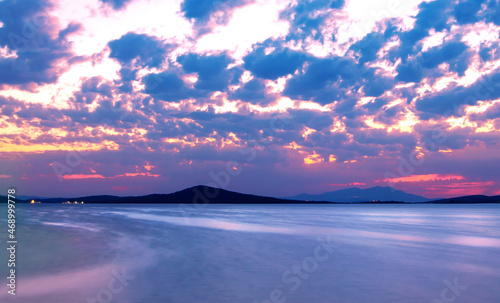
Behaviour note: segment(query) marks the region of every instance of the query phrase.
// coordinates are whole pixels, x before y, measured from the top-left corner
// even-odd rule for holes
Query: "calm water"
[[[215,205],[198,208],[169,205],[153,206],[125,205],[25,205],[17,209],[21,219],[18,225],[18,293],[15,298],[7,294],[6,282],[1,285],[0,302],[73,303],[94,302],[147,303],[180,302],[259,302],[313,302],[317,303],[348,302],[500,302],[500,205],[263,205],[231,206]],[[4,247],[0,252],[0,274],[7,277],[7,255]],[[5,216],[1,215],[0,225],[7,231]],[[5,232],[0,232],[5,247]]]

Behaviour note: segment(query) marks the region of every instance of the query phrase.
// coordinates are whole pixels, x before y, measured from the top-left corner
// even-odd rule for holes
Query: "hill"
[[[303,204],[307,202],[294,200],[260,196],[248,194],[244,194],[217,188],[205,186],[195,186],[180,191],[168,194],[154,194],[142,196],[138,196],[122,197],[105,195],[70,198],[53,198],[41,199],[35,200],[44,203],[62,203],[67,201],[74,202],[74,201],[88,203],[133,204],[176,204],[181,203],[210,204]],[[29,200],[16,199],[16,202],[25,203],[29,203]],[[6,197],[2,196],[0,201],[5,203]],[[317,203],[330,203],[328,202],[314,202]]]
[[[487,203],[500,203],[500,195],[495,196],[475,195],[471,195],[469,196],[465,196],[452,198],[435,200],[430,202],[430,203],[437,204],[466,204]]]
[[[475,195],[444,199],[432,200],[419,196],[406,193],[402,191],[392,189],[388,187],[376,187],[364,189],[356,188],[349,188],[317,195],[303,194],[287,198],[278,198],[239,193],[223,189],[204,186],[195,186],[183,190],[168,194],[154,194],[142,196],[135,196],[123,197],[107,195],[90,196],[71,198],[41,198],[35,200],[44,203],[60,204],[67,201],[74,202],[97,203],[120,204],[177,204],[181,203],[208,204],[314,204],[351,203],[381,204],[394,203],[412,203],[419,202],[437,204],[496,203],[500,203],[500,196],[493,196]],[[16,196],[16,203],[29,203],[32,199],[19,199]],[[0,196],[0,203],[7,203],[7,197],[5,196]]]
[[[343,189],[335,191],[322,193],[323,194],[313,195],[305,193],[290,197],[288,199],[307,201],[317,201],[340,202],[356,202],[379,201],[391,201],[414,202],[426,202],[430,200],[424,197],[403,192],[404,191],[396,190],[390,187],[383,187],[378,186],[370,188],[362,189],[356,187]]]

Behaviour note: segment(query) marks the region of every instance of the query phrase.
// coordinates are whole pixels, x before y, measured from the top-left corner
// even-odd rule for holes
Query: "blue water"
[[[42,205],[18,206],[17,296],[9,296],[4,282],[0,288],[0,302],[73,303],[94,302],[147,303],[166,302],[267,302],[319,302],[434,302],[500,302],[500,205],[211,205],[207,206],[149,205]],[[0,275],[7,277],[7,254],[4,248],[0,252]],[[0,232],[2,244],[6,246],[6,211],[0,211],[0,227],[4,225],[5,232]]]

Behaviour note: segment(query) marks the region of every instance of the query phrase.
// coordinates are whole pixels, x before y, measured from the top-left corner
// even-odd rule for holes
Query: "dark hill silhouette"
[[[205,186],[195,186],[180,191],[169,194],[155,194],[137,197],[124,197],[113,201],[110,203],[165,203],[169,204],[184,203],[190,203],[205,204],[209,203],[214,204],[284,204],[302,204],[304,201],[290,200],[239,193],[222,189]]]
[[[300,194],[292,197],[288,197],[288,199],[300,200],[317,201],[342,202],[362,202],[378,200],[379,201],[391,201],[414,202],[425,202],[430,200],[424,197],[411,194],[398,190],[396,190],[390,187],[385,187],[377,186],[371,188],[361,189],[357,187],[343,189],[316,195],[305,194]]]
[[[107,203],[116,204],[120,203],[153,204],[167,204],[190,203],[205,204],[209,203],[214,204],[303,204],[306,202],[296,200],[284,199],[246,194],[239,193],[222,189],[199,185],[169,194],[154,194],[142,196],[136,196],[122,197],[106,195],[71,198],[49,198],[36,200],[45,203],[62,203],[66,201],[75,202],[73,201],[88,203]],[[17,200],[15,201],[29,203],[30,200]],[[1,202],[5,202],[6,197],[2,197]],[[330,203],[328,202],[315,202],[318,203]]]
[[[308,195],[309,201],[299,200],[299,198],[304,199],[303,195],[296,196],[297,200],[292,199],[267,197],[255,195],[239,193],[222,189],[205,186],[195,186],[183,190],[168,194],[154,194],[142,196],[135,196],[123,197],[107,195],[91,196],[72,198],[44,198],[35,200],[44,203],[55,203],[59,204],[68,201],[73,202],[75,201],[89,203],[101,203],[120,204],[124,203],[145,204],[170,204],[189,203],[206,204],[210,203],[215,204],[314,204],[318,203],[329,204],[335,204],[330,201],[321,200],[322,196],[339,203],[365,203],[372,204],[395,203],[415,202],[417,201],[426,203],[441,204],[484,203],[500,203],[500,196],[492,196],[476,195],[445,199],[441,199],[424,202],[428,199],[418,196],[405,193],[401,191],[394,191],[398,195],[387,198],[376,195],[377,191],[384,193],[392,189],[385,187],[376,187],[369,189],[350,188],[324,194],[335,194],[335,196],[312,195]],[[28,203],[32,200],[16,199],[16,203]],[[0,203],[7,203],[7,197],[5,196],[0,196]],[[408,197],[417,199],[409,201]],[[361,193],[362,195],[352,196]],[[419,197],[422,199],[414,198]]]
[[[435,200],[430,202],[430,203],[437,204],[465,204],[486,203],[500,203],[500,195],[494,196],[476,195],[472,195],[470,196],[465,196],[452,198]]]

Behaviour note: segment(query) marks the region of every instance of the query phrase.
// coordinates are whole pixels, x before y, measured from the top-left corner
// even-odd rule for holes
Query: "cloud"
[[[294,40],[304,40],[310,37],[315,40],[323,42],[324,38],[322,32],[322,28],[332,12],[343,8],[345,4],[344,0],[307,0],[298,2],[295,5],[291,5],[280,14],[281,18],[290,22],[290,26],[289,33],[286,37],[287,41]]]
[[[113,178],[132,177],[136,177],[140,176],[145,177],[160,177],[160,175],[156,174],[152,174],[148,172],[143,172],[139,173],[125,173],[120,175],[105,177],[99,174],[79,174],[63,175],[62,178],[65,179],[98,179]]]
[[[189,88],[185,83],[176,73],[170,72],[165,72],[157,74],[152,73],[145,76],[142,80],[142,82],[145,86],[144,92],[150,95],[155,98],[166,101],[178,101],[192,97],[196,96],[194,91]]]
[[[378,97],[385,93],[385,92],[390,90],[394,87],[395,83],[394,78],[387,76],[381,74],[382,70],[376,69],[366,69],[362,75],[362,76],[365,81],[363,81],[364,85],[363,91],[365,96]]]
[[[217,55],[202,55],[191,53],[190,53],[179,56],[176,61],[181,64],[183,70],[187,73],[197,73],[198,79],[195,84],[195,88],[198,89],[212,91],[223,91],[226,89],[230,82],[234,82],[234,78],[238,79],[241,72],[238,68],[227,70],[227,65],[234,61],[231,57],[224,53]]]
[[[492,53],[494,49],[495,48],[499,47],[497,46],[494,47],[494,48],[485,46],[481,46],[481,48],[479,52],[479,57],[480,55],[481,60],[487,62],[494,58],[493,57]]]
[[[476,105],[478,101],[486,101],[498,99],[500,96],[500,71],[498,69],[478,79],[478,80],[469,86],[457,86],[437,92],[437,93],[427,95],[416,100],[416,109],[424,113],[420,115],[422,118],[427,119],[435,115],[452,116],[459,116],[463,115],[460,111],[461,107],[465,105]]]
[[[458,24],[468,24],[478,22],[477,13],[481,8],[485,0],[468,0],[466,1],[462,1],[457,4],[454,9],[454,16]]]
[[[251,1],[243,0],[230,1],[228,0],[184,0],[181,5],[181,10],[184,14],[187,19],[194,19],[200,22],[207,21],[213,13],[220,11],[229,10],[233,8],[241,6],[246,4]]]
[[[137,59],[137,66],[158,67],[163,63],[168,47],[161,40],[156,37],[143,34],[137,34],[133,32],[129,32],[118,39],[108,42],[108,45],[111,51],[109,57],[117,60],[123,65],[131,64],[134,59]]]
[[[500,118],[500,103],[497,102],[492,106],[485,111],[484,113],[476,115],[478,121],[483,121],[486,119],[495,119]]]
[[[115,10],[120,10],[125,8],[132,0],[99,0],[104,4],[109,5]]]
[[[403,182],[424,182],[440,180],[462,180],[466,179],[462,176],[458,175],[452,175],[432,174],[428,174],[424,175],[414,175],[402,177],[392,178],[390,178],[384,181],[388,181],[392,183]]]
[[[370,112],[375,112],[382,108],[385,105],[390,101],[388,98],[382,97],[381,98],[377,98],[373,99],[373,101],[366,103],[363,106],[363,108],[365,108]]]
[[[59,53],[42,50],[40,51],[36,50],[34,51],[24,51],[18,52],[18,57],[15,59],[10,58],[4,59],[0,59],[0,84],[17,85],[24,85],[32,83],[35,83],[39,85],[50,83],[55,83],[59,77],[66,69],[59,66],[59,65],[64,57],[68,57],[72,54],[68,52]]]
[[[266,88],[265,81],[261,79],[255,78],[244,84],[236,90],[228,94],[228,99],[235,100],[240,100],[252,103],[253,104],[267,105],[275,100],[275,96],[268,94]]]
[[[433,70],[443,63],[448,63],[449,70],[456,72],[459,76],[463,76],[468,67],[469,61],[470,58],[466,52],[468,48],[466,44],[460,41],[450,41],[431,48],[425,52],[423,52],[410,61],[398,65],[397,70],[398,74],[396,80],[404,82],[420,82],[428,73],[430,77],[435,78],[441,76],[441,72]]]
[[[404,64],[409,55],[416,53],[420,50],[417,43],[421,40],[429,35],[429,31],[433,29],[437,32],[441,32],[449,29],[451,25],[449,24],[451,2],[447,0],[434,0],[436,1],[423,2],[418,6],[419,11],[415,18],[415,24],[411,30],[401,33],[400,36],[401,41],[398,53]]]
[[[353,59],[344,57],[333,57],[317,59],[310,59],[304,72],[294,75],[286,84],[283,94],[293,99],[310,100],[314,101],[320,104],[328,104],[337,101],[341,102],[336,107],[337,112],[344,113],[351,111],[356,104],[357,98],[361,97],[359,88],[364,87],[363,91],[365,96],[372,96],[377,97],[393,87],[395,83],[391,77],[383,75],[380,69],[358,65]]]
[[[489,1],[487,5],[487,9],[485,11],[485,18],[488,22],[492,22],[496,25],[500,25],[500,3],[497,1]]]
[[[357,130],[354,137],[357,142],[363,144],[391,145],[396,145],[401,144],[402,146],[409,147],[415,146],[416,142],[416,137],[412,134],[403,132],[393,131],[389,133],[386,129],[366,129],[362,130]]]
[[[66,71],[73,55],[70,45],[65,39],[68,32],[58,36],[57,19],[51,15],[50,11],[53,7],[51,2],[34,0],[22,1],[5,0],[0,2],[0,21],[2,25],[0,29],[0,47],[5,47],[16,54],[15,56],[0,57],[0,85],[4,84],[17,86],[21,88],[25,88],[34,83],[40,85],[51,83],[55,83],[61,74]]]
[[[96,76],[85,80],[82,84],[81,89],[80,91],[85,94],[86,93],[94,93],[110,98],[112,97],[112,89],[111,85],[105,82],[103,84],[103,79],[100,77]]]
[[[377,54],[387,41],[396,34],[393,30],[394,28],[389,21],[387,24],[387,30],[383,33],[377,32],[373,32],[369,33],[360,40],[355,43],[351,45],[349,49],[359,54],[359,64],[364,64],[370,62],[375,61],[380,58],[378,58]]]
[[[290,98],[306,100],[313,100],[321,104],[333,103],[339,96],[339,91],[334,88],[329,90],[328,87],[338,81],[348,82],[351,85],[355,80],[354,75],[358,69],[353,61],[339,57],[331,57],[333,58],[318,59],[314,60],[309,64],[304,72],[291,78],[286,84],[284,91],[284,95],[289,96]]]
[[[256,1],[254,0],[184,0],[181,4],[181,12],[185,18],[191,21],[194,21],[193,31],[195,37],[200,37],[213,31],[215,27],[227,24],[231,18],[235,9],[240,8]]]
[[[492,23],[496,25],[500,25],[500,2],[493,0],[488,1],[486,0],[469,0],[465,1],[461,1],[455,6],[454,11],[454,16],[458,24],[462,25],[467,24],[473,24],[482,21],[486,23]]]
[[[265,79],[275,80],[276,79],[293,73],[304,64],[307,58],[305,54],[301,52],[291,50],[287,48],[276,50],[268,54],[265,53],[265,47],[263,46],[257,48],[252,52],[243,58],[244,60],[244,67],[258,77]]]
[[[70,22],[67,27],[59,32],[59,37],[60,39],[64,39],[68,36],[72,34],[76,33],[83,30],[83,26],[81,23],[75,22]]]
[[[316,110],[300,109],[293,109],[289,110],[290,120],[290,125],[287,125],[287,129],[294,129],[301,130],[305,126],[313,129],[319,131],[327,131],[332,126],[333,120],[331,113],[324,113]]]

